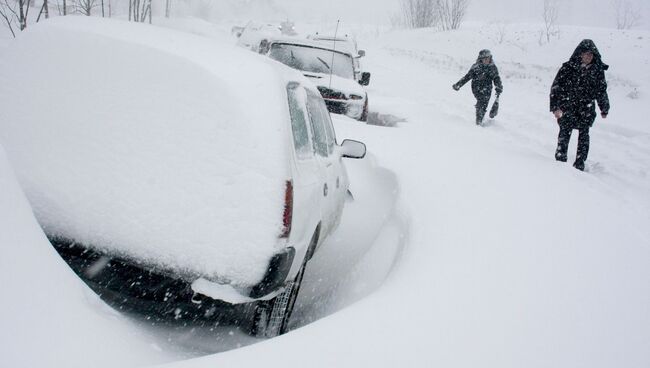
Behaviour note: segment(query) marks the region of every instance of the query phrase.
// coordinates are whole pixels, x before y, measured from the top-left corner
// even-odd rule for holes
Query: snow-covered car
[[[361,81],[364,75],[360,63],[360,59],[366,55],[366,51],[358,49],[356,38],[346,33],[339,35],[330,35],[326,33],[321,33],[317,32],[306,37],[309,39],[323,43],[329,44],[329,47],[339,50],[344,50],[352,55],[357,55],[354,57],[355,69],[355,79]],[[371,74],[367,73],[365,77],[369,78]]]
[[[323,97],[330,112],[342,114],[361,121],[366,121],[368,117],[368,95],[363,86],[367,86],[370,81],[370,73],[360,71],[358,59],[366,53],[353,52],[349,42],[342,42],[339,49],[334,40],[324,39],[319,40],[295,37],[285,37],[274,35],[252,28],[246,28],[238,40],[238,45],[268,56],[273,59],[300,71],[315,84]]]
[[[308,260],[338,225],[350,185],[342,158],[364,158],[365,145],[345,139],[339,146],[327,108],[317,89],[299,72],[236,47],[189,34],[139,24],[80,17],[64,17],[34,26],[8,49],[0,90],[10,108],[0,112],[0,139],[44,231],[75,271],[107,301],[156,315],[182,319],[196,315],[230,321],[249,318],[254,334],[272,336],[285,332]],[[38,103],[38,108],[20,109],[26,95]]]

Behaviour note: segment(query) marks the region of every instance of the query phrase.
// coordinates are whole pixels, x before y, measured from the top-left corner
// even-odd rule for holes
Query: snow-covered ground
[[[405,119],[394,127],[360,123],[344,118],[335,120],[338,138],[356,138],[368,144],[369,158],[348,164],[355,201],[347,206],[341,228],[311,263],[293,320],[295,330],[277,338],[214,355],[172,363],[173,367],[250,366],[264,364],[275,366],[331,366],[646,367],[650,364],[650,210],[650,129],[646,123],[648,97],[649,32],[563,26],[560,39],[539,44],[539,25],[512,24],[500,42],[496,24],[469,24],[460,31],[437,33],[430,30],[386,32],[377,28],[358,27],[360,47],[368,51],[363,66],[372,73],[369,95],[373,124],[390,115]],[[35,313],[23,306],[2,304],[2,325],[11,321],[12,330],[25,332],[21,339],[8,332],[1,334],[0,362],[14,363],[31,349],[49,351],[50,346],[38,339],[43,331],[72,345],[81,340],[92,355],[105,340],[119,334],[138,340],[120,355],[119,345],[101,352],[132,358],[126,365],[184,358],[256,342],[231,331],[220,331],[216,339],[207,331],[186,330],[175,334],[157,331],[158,337],[170,338],[167,344],[155,343],[164,353],[150,351],[150,330],[97,322],[105,309],[79,295],[82,286],[46,246],[7,164],[2,167],[1,260],[13,259],[2,266],[2,295],[36,296],[42,312],[46,303],[75,306],[56,313]],[[548,109],[548,90],[556,72],[582,38],[594,39],[609,66],[611,113],[606,120],[598,118],[592,130],[592,145],[586,173],[553,160],[557,127]],[[481,48],[491,48],[505,83],[499,116],[482,127],[474,126],[473,100],[468,86],[456,93],[450,87],[465,73]],[[61,321],[55,316],[84,325],[68,333],[59,333],[52,325]],[[71,280],[59,293],[49,293],[54,274]],[[219,33],[219,27],[192,26],[194,33]],[[33,265],[28,259],[41,259],[45,266],[31,268],[31,274],[17,271]],[[204,345],[201,349],[184,348],[176,339]],[[40,356],[42,365],[53,365],[45,354]],[[20,210],[5,210],[5,200]],[[95,334],[83,329],[96,322]],[[575,155],[575,136],[569,152]],[[57,348],[73,354],[76,348]],[[17,241],[30,248],[13,246]]]

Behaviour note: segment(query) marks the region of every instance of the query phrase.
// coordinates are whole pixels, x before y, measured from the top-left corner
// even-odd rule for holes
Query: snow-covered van
[[[315,84],[325,101],[330,112],[342,114],[361,121],[366,121],[368,117],[368,96],[363,86],[367,86],[370,81],[370,73],[360,71],[359,59],[366,53],[356,51],[356,45],[349,41],[338,42],[339,38],[335,38],[313,35],[307,38],[283,36],[276,33],[266,32],[258,27],[246,27],[238,39],[238,45],[269,57],[293,68],[299,70]]]
[[[0,94],[9,108],[0,110],[0,138],[20,182],[46,235],[76,272],[107,300],[175,318],[188,318],[199,312],[205,317],[225,318],[237,311],[247,312],[254,333],[271,337],[285,331],[308,260],[339,223],[348,189],[348,179],[342,157],[363,158],[366,146],[348,139],[339,145],[325,104],[318,91],[302,74],[269,59],[230,45],[185,33],[139,24],[85,17],[61,17],[32,27],[8,46],[0,73]]]

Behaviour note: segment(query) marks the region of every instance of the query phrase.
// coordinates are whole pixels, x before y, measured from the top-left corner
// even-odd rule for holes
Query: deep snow
[[[171,365],[177,367],[248,366],[263,364],[275,366],[330,366],[577,367],[647,367],[650,363],[650,246],[650,184],[646,177],[650,169],[650,133],[645,121],[649,75],[638,72],[648,66],[648,32],[627,32],[581,27],[562,28],[562,37],[548,45],[538,43],[539,25],[513,24],[501,44],[495,37],[496,25],[476,24],[457,32],[436,33],[429,30],[386,32],[359,26],[360,47],[369,51],[363,63],[373,73],[369,94],[373,117],[393,115],[407,120],[393,128],[365,125],[343,118],[336,121],[337,136],[365,141],[372,155],[366,164],[348,165],[359,206],[373,193],[384,201],[388,190],[399,202],[368,207],[367,215],[382,215],[375,220],[384,230],[375,236],[364,226],[364,219],[344,217],[342,228],[357,221],[357,237],[349,244],[336,233],[324,247],[340,242],[349,252],[324,251],[314,258],[296,314],[297,326],[346,307],[281,337],[231,351]],[[592,131],[592,148],[586,174],[553,160],[557,126],[548,111],[548,88],[557,69],[583,37],[594,38],[611,70],[607,73],[612,110],[607,120],[598,119]],[[473,124],[473,101],[468,87],[456,94],[451,87],[485,46],[492,49],[505,82],[500,115],[481,128]],[[354,204],[345,216],[355,214]],[[575,136],[570,149],[575,154]],[[26,313],[18,307],[13,313]]]
[[[4,152],[0,149],[0,277],[0,293],[2,300],[0,308],[0,367],[89,367],[138,366],[158,363],[173,360],[177,355],[160,349],[154,337],[145,333],[103,303],[68,267],[51,246],[34,218],[31,208],[17,182]]]
[[[401,201],[410,223],[405,250],[390,278],[375,293],[336,313],[279,338],[218,355],[172,365],[186,367],[225,365],[251,365],[262,360],[288,366],[301,366],[307,360],[314,366],[369,366],[610,367],[614,366],[645,367],[650,361],[650,295],[648,291],[650,248],[648,223],[650,208],[648,129],[643,123],[648,76],[638,72],[648,64],[646,32],[626,32],[580,27],[563,28],[561,39],[539,46],[537,25],[515,24],[501,44],[494,38],[494,25],[477,24],[458,32],[436,33],[429,30],[391,32],[374,38],[374,30],[367,30],[360,43],[369,51],[364,66],[373,73],[370,89],[371,111],[407,118],[396,129],[337,123],[337,135],[364,140],[381,165],[393,171],[399,180]],[[548,90],[557,69],[583,37],[593,37],[611,68],[608,74],[612,111],[607,120],[598,119],[592,133],[592,149],[587,174],[553,160],[557,126],[548,110]],[[504,79],[501,114],[481,128],[473,124],[473,100],[468,88],[456,94],[450,85],[462,76],[484,46],[492,49]],[[575,136],[570,149],[575,156]]]

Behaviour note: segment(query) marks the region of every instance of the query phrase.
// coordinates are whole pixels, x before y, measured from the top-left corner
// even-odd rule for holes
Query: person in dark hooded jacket
[[[574,167],[580,170],[584,170],[589,148],[589,131],[595,120],[596,116],[595,101],[598,104],[602,118],[606,118],[610,108],[605,77],[605,71],[610,67],[603,63],[600,53],[592,40],[585,39],[578,45],[569,61],[565,62],[558,72],[552,85],[550,95],[550,110],[557,120],[560,129],[558,137],[558,143],[555,155],[556,160],[566,162],[568,146],[572,131],[576,128],[579,132],[577,153]]]
[[[497,68],[493,61],[492,54],[488,49],[480,50],[476,63],[472,65],[468,73],[455,84],[453,85],[453,89],[457,91],[470,80],[472,80],[472,91],[477,101],[476,106],[476,124],[480,125],[485,115],[491,95],[493,84],[498,97],[502,93],[503,87],[499,73]]]

